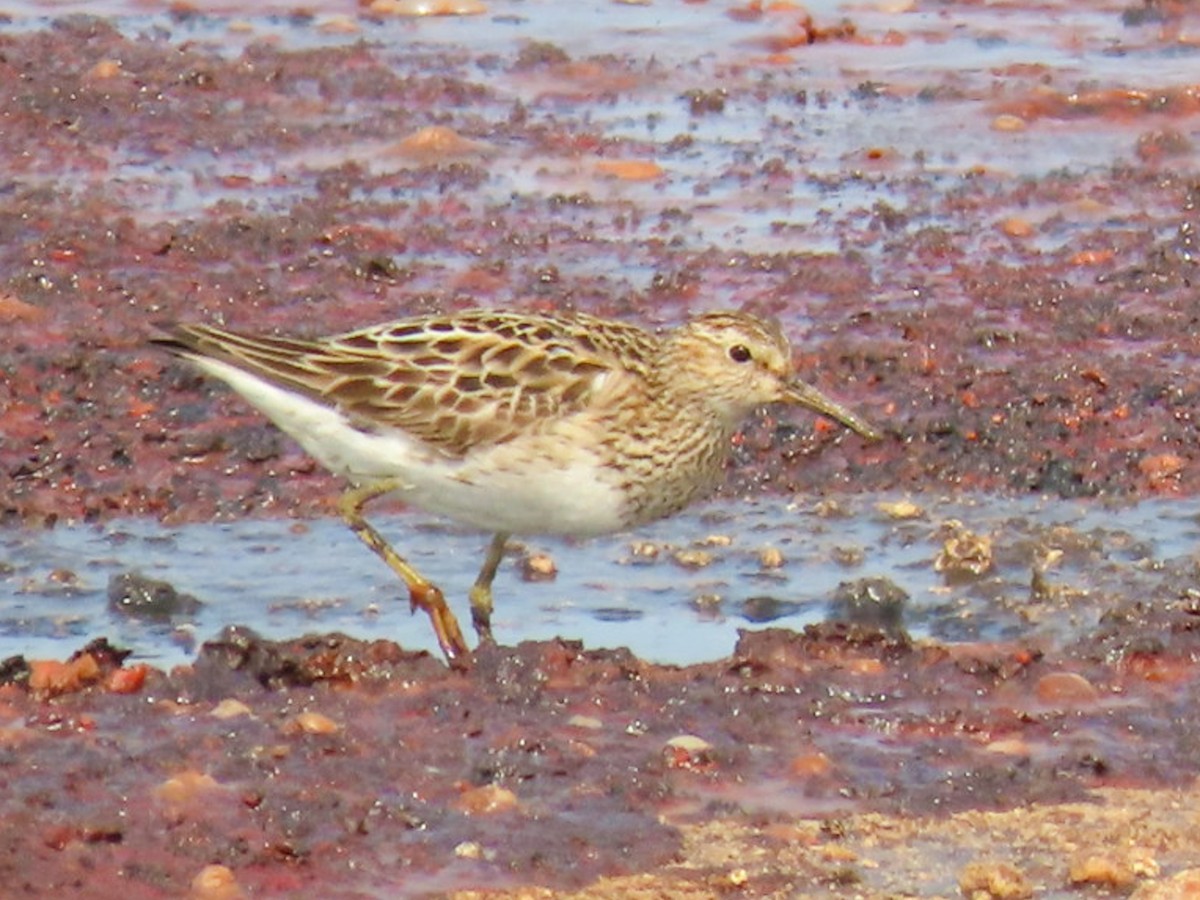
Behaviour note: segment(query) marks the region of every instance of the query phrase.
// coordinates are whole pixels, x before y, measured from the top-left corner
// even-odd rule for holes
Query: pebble
[[[285,732],[290,733],[302,732],[308,734],[335,734],[341,730],[341,726],[331,718],[319,712],[305,711],[295,716],[284,728]]]
[[[1136,879],[1131,867],[1124,860],[1118,859],[1104,852],[1088,854],[1077,858],[1071,863],[1068,873],[1068,879],[1072,885],[1093,885],[1105,888],[1121,890],[1131,887]]]
[[[480,15],[487,12],[487,6],[478,0],[373,0],[368,7],[371,12],[377,14],[411,17]]]
[[[360,32],[360,25],[351,17],[346,15],[339,14],[333,15],[322,21],[318,28],[321,33],[328,34],[356,34]]]
[[[771,546],[764,546],[758,550],[758,561],[761,568],[770,570],[782,568],[786,561],[782,553],[777,547]]]
[[[612,160],[599,160],[596,164],[596,170],[600,175],[627,181],[654,181],[666,174],[660,165],[648,160],[618,159]]]
[[[844,518],[849,517],[850,513],[848,509],[836,499],[826,498],[815,504],[813,508],[813,513],[820,518]]]
[[[220,784],[208,774],[196,771],[185,771],[167,779],[155,789],[155,795],[161,801],[171,806],[180,806],[192,802],[199,796],[221,788]]]
[[[1003,233],[1011,237],[1018,238],[1026,238],[1032,236],[1034,229],[1032,225],[1028,220],[1016,217],[1010,217],[1003,220],[1000,224],[1000,228]]]
[[[217,864],[204,866],[191,880],[189,899],[194,900],[239,900],[245,896],[232,870],[226,866]]]
[[[661,552],[661,548],[659,544],[649,541],[635,541],[630,546],[630,551],[631,557],[629,561],[635,564],[647,564],[652,563],[657,560]]]
[[[1027,122],[1019,116],[1007,114],[1003,114],[995,117],[992,121],[991,128],[996,131],[1007,132],[1016,132],[1025,130],[1027,127]]]
[[[962,895],[970,900],[1024,900],[1033,896],[1033,889],[1029,881],[1019,869],[1009,863],[1000,861],[983,860],[970,862],[962,871],[959,878],[959,888]]]
[[[889,631],[901,630],[904,610],[911,596],[902,588],[886,577],[875,576],[841,583],[834,591],[830,604],[830,618],[856,623]]]
[[[959,521],[951,520],[944,527],[952,533],[946,539],[934,562],[935,571],[950,578],[973,578],[981,576],[993,568],[993,551],[991,538],[968,530]]]
[[[670,768],[681,768],[688,769],[713,767],[712,745],[701,737],[690,734],[682,734],[671,738],[664,744],[663,751],[664,762]]]
[[[521,578],[527,582],[542,582],[554,580],[557,576],[558,572],[555,561],[549,554],[539,552],[526,554],[520,558],[519,567]]]
[[[394,146],[394,155],[412,160],[420,164],[431,165],[485,156],[492,151],[492,147],[485,143],[465,138],[452,129],[442,126],[428,126],[417,131],[406,137]]]
[[[692,549],[678,549],[673,553],[672,558],[675,563],[683,568],[694,569],[704,568],[712,564],[714,558],[712,554],[705,550],[690,548]]]
[[[105,80],[113,78],[120,74],[123,66],[119,60],[109,59],[102,59],[95,64],[88,72],[89,78],[96,80]]]
[[[1017,737],[996,739],[985,745],[984,751],[1007,756],[1026,758],[1032,756],[1032,751],[1027,741]]]
[[[1059,706],[1072,706],[1089,704],[1098,700],[1100,692],[1088,679],[1076,673],[1066,672],[1055,672],[1041,677],[1036,683],[1035,692],[1038,700],[1043,704]]]
[[[454,802],[455,808],[468,815],[488,815],[515,809],[519,804],[518,797],[510,790],[494,783],[466,789]]]
[[[454,853],[456,857],[466,859],[490,861],[494,860],[496,856],[496,850],[489,848],[485,848],[476,841],[464,841],[455,846]]]
[[[892,520],[909,520],[925,517],[925,509],[908,499],[896,501],[884,501],[876,504],[876,509]]]

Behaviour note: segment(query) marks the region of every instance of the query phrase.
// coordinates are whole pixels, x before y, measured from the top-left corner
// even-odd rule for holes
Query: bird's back
[[[587,409],[608,376],[644,378],[657,350],[657,339],[635,326],[580,314],[536,315],[483,311],[402,320],[316,340],[250,335],[204,325],[178,325],[154,342],[201,364],[211,359],[340,410],[352,424],[365,430],[398,429],[444,454],[459,458]]]

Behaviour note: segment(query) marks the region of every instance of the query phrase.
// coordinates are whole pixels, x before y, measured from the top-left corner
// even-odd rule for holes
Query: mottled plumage
[[[734,430],[755,407],[775,402],[796,403],[831,416],[866,437],[877,436],[868,424],[791,376],[790,346],[776,324],[740,312],[701,314],[659,336],[632,325],[580,314],[517,314],[482,310],[404,320],[315,340],[244,335],[204,325],[181,325],[155,341],[229,383],[321,462],[356,485],[343,500],[342,511],[354,530],[406,579],[415,603],[431,611],[444,650],[452,660],[466,651],[456,624],[437,589],[420,577],[362,518],[362,507],[373,497],[393,492],[426,509],[497,533],[472,593],[474,621],[482,637],[490,637],[491,583],[509,533],[595,534],[621,530],[671,514],[711,491],[720,479]]]

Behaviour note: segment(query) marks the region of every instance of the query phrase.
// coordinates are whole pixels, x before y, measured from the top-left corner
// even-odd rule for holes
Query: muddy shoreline
[[[273,642],[242,629],[194,634],[195,658],[169,670],[66,636],[58,653],[16,654],[0,669],[0,871],[16,896],[499,896],[1184,896],[1195,880],[1197,573],[1184,521],[1200,489],[1196,424],[1200,102],[1184,74],[1200,54],[1200,19],[1188,5],[872,4],[607,4],[575,7],[499,1],[414,20],[403,3],[276,9],[246,18],[215,5],[70,7],[11,6],[0,28],[0,516],[8,536],[150,518],[168,528],[274,517],[303,528],[331,517],[338,484],[231,395],[144,346],[157,321],[200,320],[301,334],[326,333],[438,308],[578,309],[659,327],[698,309],[739,306],[781,319],[806,377],[890,432],[871,446],[805,417],[764,410],[742,433],[722,498],[734,513],[721,522],[749,559],[758,546],[738,530],[737,504],[763,497],[869,506],[901,495],[1171,502],[1170,524],[1078,530],[960,522],[995,546],[1006,581],[963,570],[978,602],[990,595],[1013,623],[1003,637],[920,635],[836,616],[792,629],[747,630],[730,656],[688,666],[653,665],[627,652],[544,638],[485,651],[467,675],[401,643],[321,632]],[[846,577],[907,578],[882,547]],[[25,557],[0,560],[0,579],[52,583],[59,566],[29,573]],[[967,548],[967,536],[932,520],[918,538]],[[799,575],[775,594],[812,603]]]

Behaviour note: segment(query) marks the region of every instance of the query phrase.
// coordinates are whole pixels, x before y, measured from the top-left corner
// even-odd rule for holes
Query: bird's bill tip
[[[856,414],[828,397],[815,388],[802,382],[793,382],[788,386],[784,396],[785,402],[796,404],[837,421],[864,438],[870,440],[879,440],[883,436],[881,432]]]

